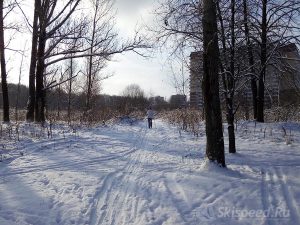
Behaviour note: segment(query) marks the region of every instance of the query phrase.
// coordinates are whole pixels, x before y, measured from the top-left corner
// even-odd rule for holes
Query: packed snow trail
[[[280,135],[276,136],[276,131],[280,132],[280,126],[275,124],[270,138],[264,138],[256,131],[249,135],[249,124],[246,132],[242,128],[237,134],[238,154],[226,154],[228,168],[223,169],[204,161],[205,138],[204,130],[196,137],[184,132],[179,132],[177,128],[157,119],[153,129],[148,129],[145,122],[130,124],[117,124],[109,127],[79,128],[74,131],[63,125],[54,127],[53,139],[31,138],[25,135],[29,127],[22,126],[24,136],[16,148],[24,154],[0,162],[0,225],[50,225],[54,224],[65,225],[69,224],[86,225],[125,225],[129,224],[142,225],[156,225],[255,224],[259,225],[300,224],[300,129],[297,124],[293,132],[293,142],[287,145]]]

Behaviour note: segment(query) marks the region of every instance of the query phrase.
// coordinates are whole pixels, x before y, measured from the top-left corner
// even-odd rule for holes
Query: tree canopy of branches
[[[147,46],[137,32],[132,40],[120,42],[118,36],[113,28],[114,14],[112,8],[113,1],[109,0],[90,0],[90,6],[94,12],[92,17],[85,15],[79,14],[77,10],[82,5],[87,3],[80,0],[69,0],[65,1],[51,0],[34,0],[34,15],[32,25],[28,24],[32,27],[32,41],[31,58],[29,74],[29,84],[30,90],[27,115],[27,120],[41,122],[45,121],[45,117],[44,113],[46,101],[46,91],[48,87],[45,86],[46,75],[54,72],[49,67],[69,59],[79,59],[88,58],[87,77],[87,96],[91,95],[92,87],[92,79],[113,55],[127,51],[137,51],[137,49],[147,47]],[[87,99],[87,105],[90,105],[90,96]],[[90,23],[92,27],[92,32],[88,28]]]
[[[217,13],[217,32],[219,36],[218,43],[220,51],[219,72],[223,86],[224,97],[229,136],[229,151],[235,153],[235,141],[233,125],[234,123],[234,115],[238,108],[239,102],[234,98],[235,93],[248,88],[248,86],[252,91],[253,118],[260,122],[264,122],[264,106],[266,91],[266,77],[270,76],[269,72],[271,67],[281,73],[284,67],[277,66],[283,62],[279,60],[281,52],[280,48],[285,45],[292,42],[299,45],[300,13],[300,2],[295,0],[290,1],[284,0],[223,0],[216,1]],[[205,52],[204,46],[200,44],[203,40],[206,34],[202,27],[203,25],[201,19],[205,13],[201,8],[197,10],[198,1],[176,0],[165,0],[157,10],[157,17],[160,24],[160,28],[155,30],[156,38],[160,44],[172,49],[171,54],[176,54],[184,51],[187,58],[191,51]],[[205,83],[202,88],[205,89]]]
[[[131,84],[127,86],[126,86],[124,90],[122,91],[121,95],[125,97],[124,99],[125,101],[125,109],[126,107],[128,112],[129,112],[134,108],[141,110],[145,109],[146,106],[147,108],[148,102],[148,101],[145,96],[145,94],[141,87],[139,85],[135,84]]]

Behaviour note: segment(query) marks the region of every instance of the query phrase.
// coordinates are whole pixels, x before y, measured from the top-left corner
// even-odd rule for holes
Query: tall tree
[[[222,47],[222,59],[219,64],[220,66],[222,80],[224,93],[227,123],[228,127],[229,145],[229,153],[235,153],[236,151],[235,139],[234,124],[235,111],[234,108],[234,98],[236,86],[237,79],[236,70],[236,64],[237,64],[235,55],[236,45],[236,20],[235,22],[236,5],[235,0],[231,0],[229,7],[230,11],[224,5],[225,11],[229,12],[229,16],[230,20],[225,24],[229,24],[228,33],[225,29],[224,22],[225,22],[223,12],[221,11],[220,2],[217,2],[216,5],[218,13],[220,28],[220,32]],[[229,51],[226,44],[226,43],[229,42]],[[225,33],[227,33],[227,37],[226,37]],[[229,37],[229,40],[226,39]],[[227,15],[224,16],[228,17]]]
[[[68,103],[67,111],[68,123],[71,123],[71,119],[72,97],[73,88],[74,74],[75,65],[74,60],[72,57],[70,60],[69,58],[69,80],[67,84]]]
[[[224,144],[222,124],[222,119],[220,103],[219,92],[219,81],[218,77],[219,67],[219,58],[218,35],[216,11],[216,4],[214,0],[204,0],[202,8],[203,8],[203,15],[202,19],[203,31],[203,71],[204,69],[202,86],[203,92],[205,113],[206,131],[206,137],[207,141],[206,148],[206,155],[210,161],[215,161],[222,166],[225,167],[225,161]]]
[[[47,47],[47,41],[53,37],[68,20],[79,4],[80,0],[68,0],[63,7],[57,10],[58,0],[51,1],[45,0],[38,7],[39,28],[38,47],[37,55],[36,78],[35,108],[35,121],[40,122],[45,121],[45,116],[44,111],[46,102],[46,93],[44,89],[44,75],[46,67],[45,56],[49,50]],[[63,33],[60,37],[61,38],[65,37]],[[52,46],[48,47],[51,48]]]
[[[236,40],[236,36],[235,31],[236,33],[235,24],[236,2],[235,0],[231,0],[231,21],[230,25],[231,35],[230,59],[230,72],[227,77],[227,83],[229,91],[229,95],[226,96],[227,108],[227,121],[228,125],[229,147],[229,152],[232,153],[236,153],[235,139],[234,124],[234,102],[235,82],[235,78],[234,80],[235,74],[235,56]]]
[[[24,51],[23,49],[20,65],[19,72],[19,76],[17,90],[15,101],[15,120],[18,121],[19,119],[18,113],[19,109],[20,96],[21,86],[21,80],[23,65],[25,49],[26,49],[26,43],[24,49]]]
[[[243,6],[244,26],[244,32],[246,40],[247,51],[248,59],[248,63],[250,68],[251,76],[251,85],[252,99],[253,113],[253,117],[256,121],[257,117],[257,78],[255,73],[254,64],[255,64],[253,52],[253,45],[250,34],[249,23],[249,17],[248,2],[247,0],[243,0]]]
[[[260,122],[264,122],[264,105],[265,85],[265,80],[267,64],[267,32],[268,28],[267,19],[267,12],[268,0],[262,0],[262,9],[261,26],[261,30],[260,57],[260,72],[258,80],[258,88],[257,109],[257,121]]]
[[[4,18],[3,14],[4,4],[3,5],[4,0],[0,0],[0,54],[1,74],[2,93],[3,99],[3,120],[4,122],[8,122],[10,121],[9,114],[9,99],[8,94],[7,77],[6,66],[5,53],[4,26]]]
[[[39,13],[38,15],[40,4],[41,6],[41,0],[35,0],[34,5],[34,15],[32,29],[31,53],[30,65],[29,70],[29,97],[27,105],[26,121],[30,122],[34,121],[35,101],[36,96],[35,95],[35,89],[36,91],[35,82],[35,76],[37,61],[37,54],[38,34],[39,31],[38,26],[38,19]]]
[[[113,2],[109,0],[90,0],[93,14],[91,18],[91,29],[89,33],[88,33],[90,37],[87,44],[89,48],[88,52],[91,54],[87,58],[87,68],[86,75],[87,79],[86,86],[86,111],[92,109],[92,98],[94,90],[97,89],[98,82],[100,78],[99,73],[105,65],[105,61],[104,57],[100,57],[95,54],[99,51],[99,47],[103,49],[113,47],[112,43],[113,39],[116,35],[112,30],[113,26],[111,22],[113,20],[112,16],[113,6]],[[97,43],[102,43],[102,45],[98,45]]]

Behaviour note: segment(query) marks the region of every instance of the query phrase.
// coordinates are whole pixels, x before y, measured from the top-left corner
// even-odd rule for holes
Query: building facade
[[[177,95],[173,95],[170,97],[170,101],[169,101],[171,108],[183,108],[187,106],[187,102],[186,95],[176,94]]]
[[[203,107],[203,99],[202,88],[203,68],[203,60],[202,52],[192,52],[190,55],[190,107],[197,109],[198,109]]]
[[[281,106],[298,103],[300,102],[300,56],[296,44],[288,44],[279,48],[277,52],[267,66],[267,70],[265,80],[265,103],[266,107],[277,106]],[[203,74],[203,60],[202,52],[192,52],[190,55],[190,106],[193,108],[199,109],[203,108],[202,82]],[[236,91],[236,99],[242,104],[249,107],[252,107],[252,96],[249,76],[241,76],[238,80],[236,86],[238,87]],[[224,95],[222,82],[220,76],[220,96],[222,99]],[[242,49],[240,55],[245,55]],[[244,60],[241,56],[239,60]],[[259,66],[258,65],[256,69],[257,71]]]

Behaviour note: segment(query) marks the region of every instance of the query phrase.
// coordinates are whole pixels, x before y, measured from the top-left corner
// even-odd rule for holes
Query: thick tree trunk
[[[3,19],[4,21],[3,14],[3,0],[0,0],[0,51],[1,71],[1,79],[2,87],[3,107],[3,120],[4,122],[8,122],[10,121],[9,114],[9,102],[8,91],[7,78],[6,67],[5,54],[4,35],[4,28]]]
[[[257,112],[257,121],[260,122],[264,122],[264,94],[265,88],[264,84],[266,71],[267,55],[267,0],[262,0],[262,13],[261,34],[261,54],[260,58],[261,64],[259,77],[258,90]]]
[[[203,67],[204,71],[203,80],[203,90],[206,126],[206,138],[207,136],[206,155],[210,161],[215,161],[222,166],[225,167],[224,141],[223,137],[222,122],[219,93],[219,81],[218,77],[219,59],[218,39],[217,34],[216,9],[215,1],[211,0],[203,0],[203,16],[202,20],[203,24],[203,37],[204,41],[203,45],[204,49],[203,54]]]
[[[245,0],[243,0],[243,8],[244,20],[244,24],[245,30],[244,30],[246,41],[248,58],[251,74],[252,74],[251,79],[251,83],[252,99],[253,113],[253,117],[256,121],[257,117],[257,82],[256,84],[257,79],[255,75],[254,65],[254,61],[253,50],[251,42],[249,29],[248,22],[248,10],[247,1]]]
[[[44,57],[46,41],[46,34],[45,32],[41,32],[39,37],[38,50],[37,59],[36,80],[36,85],[35,106],[35,121],[38,122],[44,122],[45,120],[45,112],[44,114],[45,106],[45,100],[44,79],[44,74],[45,68]]]
[[[33,25],[32,42],[31,52],[31,56],[29,72],[29,97],[27,107],[26,119],[29,123],[30,122],[34,121],[35,101],[35,78],[37,59],[37,53],[38,33],[38,9],[40,5],[40,0],[35,0],[35,5]]]

